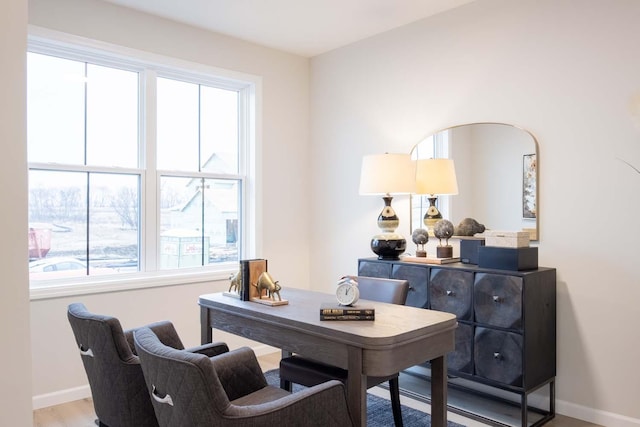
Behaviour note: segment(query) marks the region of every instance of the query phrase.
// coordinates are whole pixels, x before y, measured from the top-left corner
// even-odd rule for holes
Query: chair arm
[[[345,389],[343,384],[335,379],[327,382],[308,388],[273,401],[261,404],[246,406],[231,405],[225,413],[224,417],[249,417],[263,425],[278,425],[303,426],[312,419],[315,425],[354,426],[347,404]]]
[[[266,380],[253,350],[247,347],[243,347],[219,355],[211,359],[215,371],[230,401],[254,392],[267,386]]]
[[[203,354],[211,358],[220,355],[220,354],[229,352],[229,349],[226,343],[222,342],[215,342],[187,348],[188,349],[184,349],[192,353]]]

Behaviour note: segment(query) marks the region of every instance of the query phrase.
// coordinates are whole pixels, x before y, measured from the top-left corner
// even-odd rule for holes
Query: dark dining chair
[[[283,358],[280,362],[280,374],[281,388],[291,392],[292,383],[300,384],[309,387],[334,379],[346,383],[348,374],[347,370],[316,361],[297,355]],[[398,280],[359,276],[357,280],[361,299],[403,305],[405,304],[409,289],[409,284],[407,280]],[[399,373],[383,377],[367,377],[367,389],[388,381],[395,426],[399,427],[403,425],[402,419],[399,388]]]
[[[100,427],[157,427],[158,424],[145,383],[139,359],[136,353],[133,340],[134,329],[123,331],[119,320],[112,316],[90,313],[82,303],[73,303],[68,306],[67,314],[89,382],[95,412],[98,418],[97,423]],[[148,325],[166,345],[178,349],[185,349],[172,323],[167,320]],[[225,343],[213,343],[188,349],[188,351],[212,357],[229,351]]]

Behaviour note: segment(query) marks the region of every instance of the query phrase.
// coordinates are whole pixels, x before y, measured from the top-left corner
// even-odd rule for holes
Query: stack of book
[[[370,306],[344,306],[336,304],[323,303],[320,308],[320,321],[335,320],[375,320],[375,308]]]

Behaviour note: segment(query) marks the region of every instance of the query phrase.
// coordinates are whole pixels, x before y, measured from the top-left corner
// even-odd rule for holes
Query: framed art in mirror
[[[537,160],[535,154],[527,154],[523,156],[523,190],[522,194],[523,218],[527,219],[536,218],[537,206],[536,188],[537,184]]]

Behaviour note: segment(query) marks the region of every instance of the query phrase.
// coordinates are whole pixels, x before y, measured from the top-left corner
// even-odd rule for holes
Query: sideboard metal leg
[[[552,419],[555,415],[555,379],[550,382],[550,390],[549,392],[550,398],[549,413]]]
[[[521,426],[523,427],[527,427],[528,425],[528,409],[527,394],[523,393],[521,397]]]

